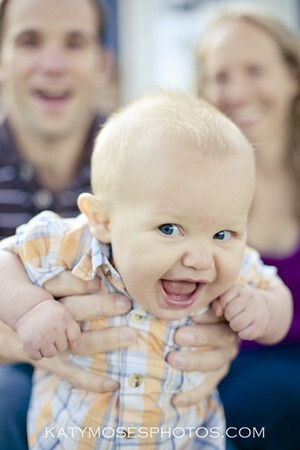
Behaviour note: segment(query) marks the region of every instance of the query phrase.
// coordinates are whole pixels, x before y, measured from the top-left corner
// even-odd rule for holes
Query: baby
[[[125,316],[84,322],[81,328],[92,330],[110,326],[128,325],[139,329],[139,340],[131,347],[89,357],[72,356],[73,361],[87,369],[120,381],[120,391],[101,393],[92,393],[79,390],[50,373],[36,371],[29,417],[29,433],[30,447],[36,449],[74,449],[89,448],[116,449],[122,446],[173,449],[195,448],[197,440],[220,449],[225,447],[223,414],[217,392],[195,407],[173,407],[170,399],[175,392],[188,390],[200,384],[203,376],[199,373],[184,373],[173,368],[166,361],[167,354],[174,349],[173,336],[178,327],[191,323],[190,316],[199,313],[212,304],[217,316],[225,316],[231,327],[241,338],[270,343],[280,340],[289,328],[291,306],[290,297],[272,268],[264,267],[256,252],[246,247],[247,218],[254,190],[254,161],[252,148],[235,125],[204,101],[194,99],[182,93],[160,91],[146,96],[111,117],[98,136],[92,159],[92,194],[81,194],[77,202],[82,213],[77,219],[63,219],[51,212],[44,212],[17,230],[16,236],[3,241],[0,247],[18,253],[31,279],[41,290],[35,290],[31,300],[13,305],[0,305],[0,318],[18,332],[25,350],[32,359],[53,356],[79,338],[80,328],[61,304],[53,299],[42,287],[47,280],[68,269],[81,279],[101,278],[103,292],[121,292],[132,300],[132,310]],[[210,432],[213,428],[218,431],[218,437]],[[208,430],[205,436],[198,429]]]

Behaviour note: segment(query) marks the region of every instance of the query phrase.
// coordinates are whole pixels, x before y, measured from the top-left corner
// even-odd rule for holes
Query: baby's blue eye
[[[223,230],[219,231],[219,232],[215,234],[213,238],[219,240],[226,240],[231,238],[232,234],[230,231],[226,230]]]
[[[182,234],[180,229],[177,225],[173,224],[164,224],[160,226],[159,229],[164,235],[173,236],[179,236]]]

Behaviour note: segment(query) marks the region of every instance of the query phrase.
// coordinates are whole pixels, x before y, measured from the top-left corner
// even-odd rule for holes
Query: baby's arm
[[[276,277],[267,289],[261,289],[244,284],[239,284],[235,285],[213,302],[212,306],[217,317],[224,315],[233,331],[237,332],[241,339],[250,340],[255,340],[260,343],[265,344],[273,344],[283,339],[289,329],[292,318],[292,297],[288,288]]]
[[[22,263],[16,255],[11,254],[11,257],[15,258],[15,263],[16,272],[3,268],[8,286],[14,286],[14,296],[18,296],[19,300],[12,305],[9,301],[11,295],[1,295],[0,300],[0,319],[18,333],[23,345],[24,350],[31,359],[38,360],[44,357],[53,357],[58,351],[62,351],[67,348],[69,342],[74,342],[80,337],[80,329],[77,323],[73,319],[64,306],[55,300],[47,291],[40,287],[28,284],[28,279],[24,272],[24,284],[18,275],[18,284],[14,284],[15,272],[19,275],[18,266]]]
[[[66,268],[64,259],[57,256],[57,251],[63,243],[63,239],[69,226],[65,221],[51,211],[46,211],[31,219],[28,223],[17,228],[15,235],[1,241],[0,249],[14,253],[22,261],[31,280],[35,285],[28,288],[28,283],[19,283],[15,288],[19,300],[12,305],[8,300],[11,296],[1,295],[0,310],[0,319],[18,333],[22,342],[25,351],[31,359],[38,360],[44,357],[52,357],[58,352],[66,348],[70,342],[76,341],[80,335],[80,329],[78,325],[72,318],[64,306],[55,301],[51,294],[42,288],[46,281],[53,278]],[[5,269],[8,286],[13,282],[15,272]],[[16,272],[17,266],[20,262],[16,263]]]

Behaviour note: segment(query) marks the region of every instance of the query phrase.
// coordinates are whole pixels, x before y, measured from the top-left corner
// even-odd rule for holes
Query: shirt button
[[[125,439],[131,439],[135,437],[136,437],[137,433],[137,431],[135,427],[130,427],[126,429],[125,428],[123,429],[122,430],[123,435]]]
[[[36,207],[40,209],[42,209],[49,208],[53,201],[53,196],[50,191],[49,191],[45,189],[40,189],[42,190],[38,190],[33,196],[33,202]]]
[[[130,387],[135,388],[140,386],[143,380],[143,377],[139,374],[133,373],[128,379],[128,383]]]
[[[32,165],[28,163],[25,162],[21,164],[19,168],[19,173],[20,177],[23,181],[28,182],[32,180],[34,176],[34,169]]]
[[[144,311],[136,309],[130,312],[130,321],[133,323],[138,324],[142,323],[147,319],[146,314]]]
[[[108,265],[109,264],[104,264],[102,267],[102,271],[105,276],[109,276],[111,275],[111,271]]]

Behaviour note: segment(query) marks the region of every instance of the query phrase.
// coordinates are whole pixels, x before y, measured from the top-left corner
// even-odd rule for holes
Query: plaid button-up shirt
[[[204,380],[200,372],[183,372],[175,369],[166,362],[168,352],[179,349],[174,343],[174,333],[179,327],[192,323],[189,318],[168,322],[163,321],[143,310],[131,298],[133,307],[130,312],[122,316],[92,320],[81,325],[83,330],[96,330],[109,327],[130,326],[139,330],[139,339],[132,347],[89,356],[70,356],[74,363],[89,371],[115,379],[120,383],[120,389],[114,392],[94,393],[74,388],[67,382],[50,373],[36,370],[29,416],[28,430],[30,447],[34,449],[109,449],[114,450],[121,447],[134,448],[145,447],[149,448],[176,449],[198,448],[225,449],[223,410],[216,390],[209,398],[192,407],[174,407],[171,403],[172,394],[195,388]],[[73,219],[64,219],[48,211],[37,216],[26,225],[19,227],[15,236],[2,242],[2,247],[16,252],[21,258],[32,281],[41,287],[49,279],[66,270],[72,270],[73,274],[86,281],[98,275],[102,281],[101,293],[119,292],[128,295],[119,275],[111,263],[110,246],[99,242],[91,234],[83,216]],[[264,288],[277,273],[273,269],[262,264],[256,251],[247,247],[238,281]]]

